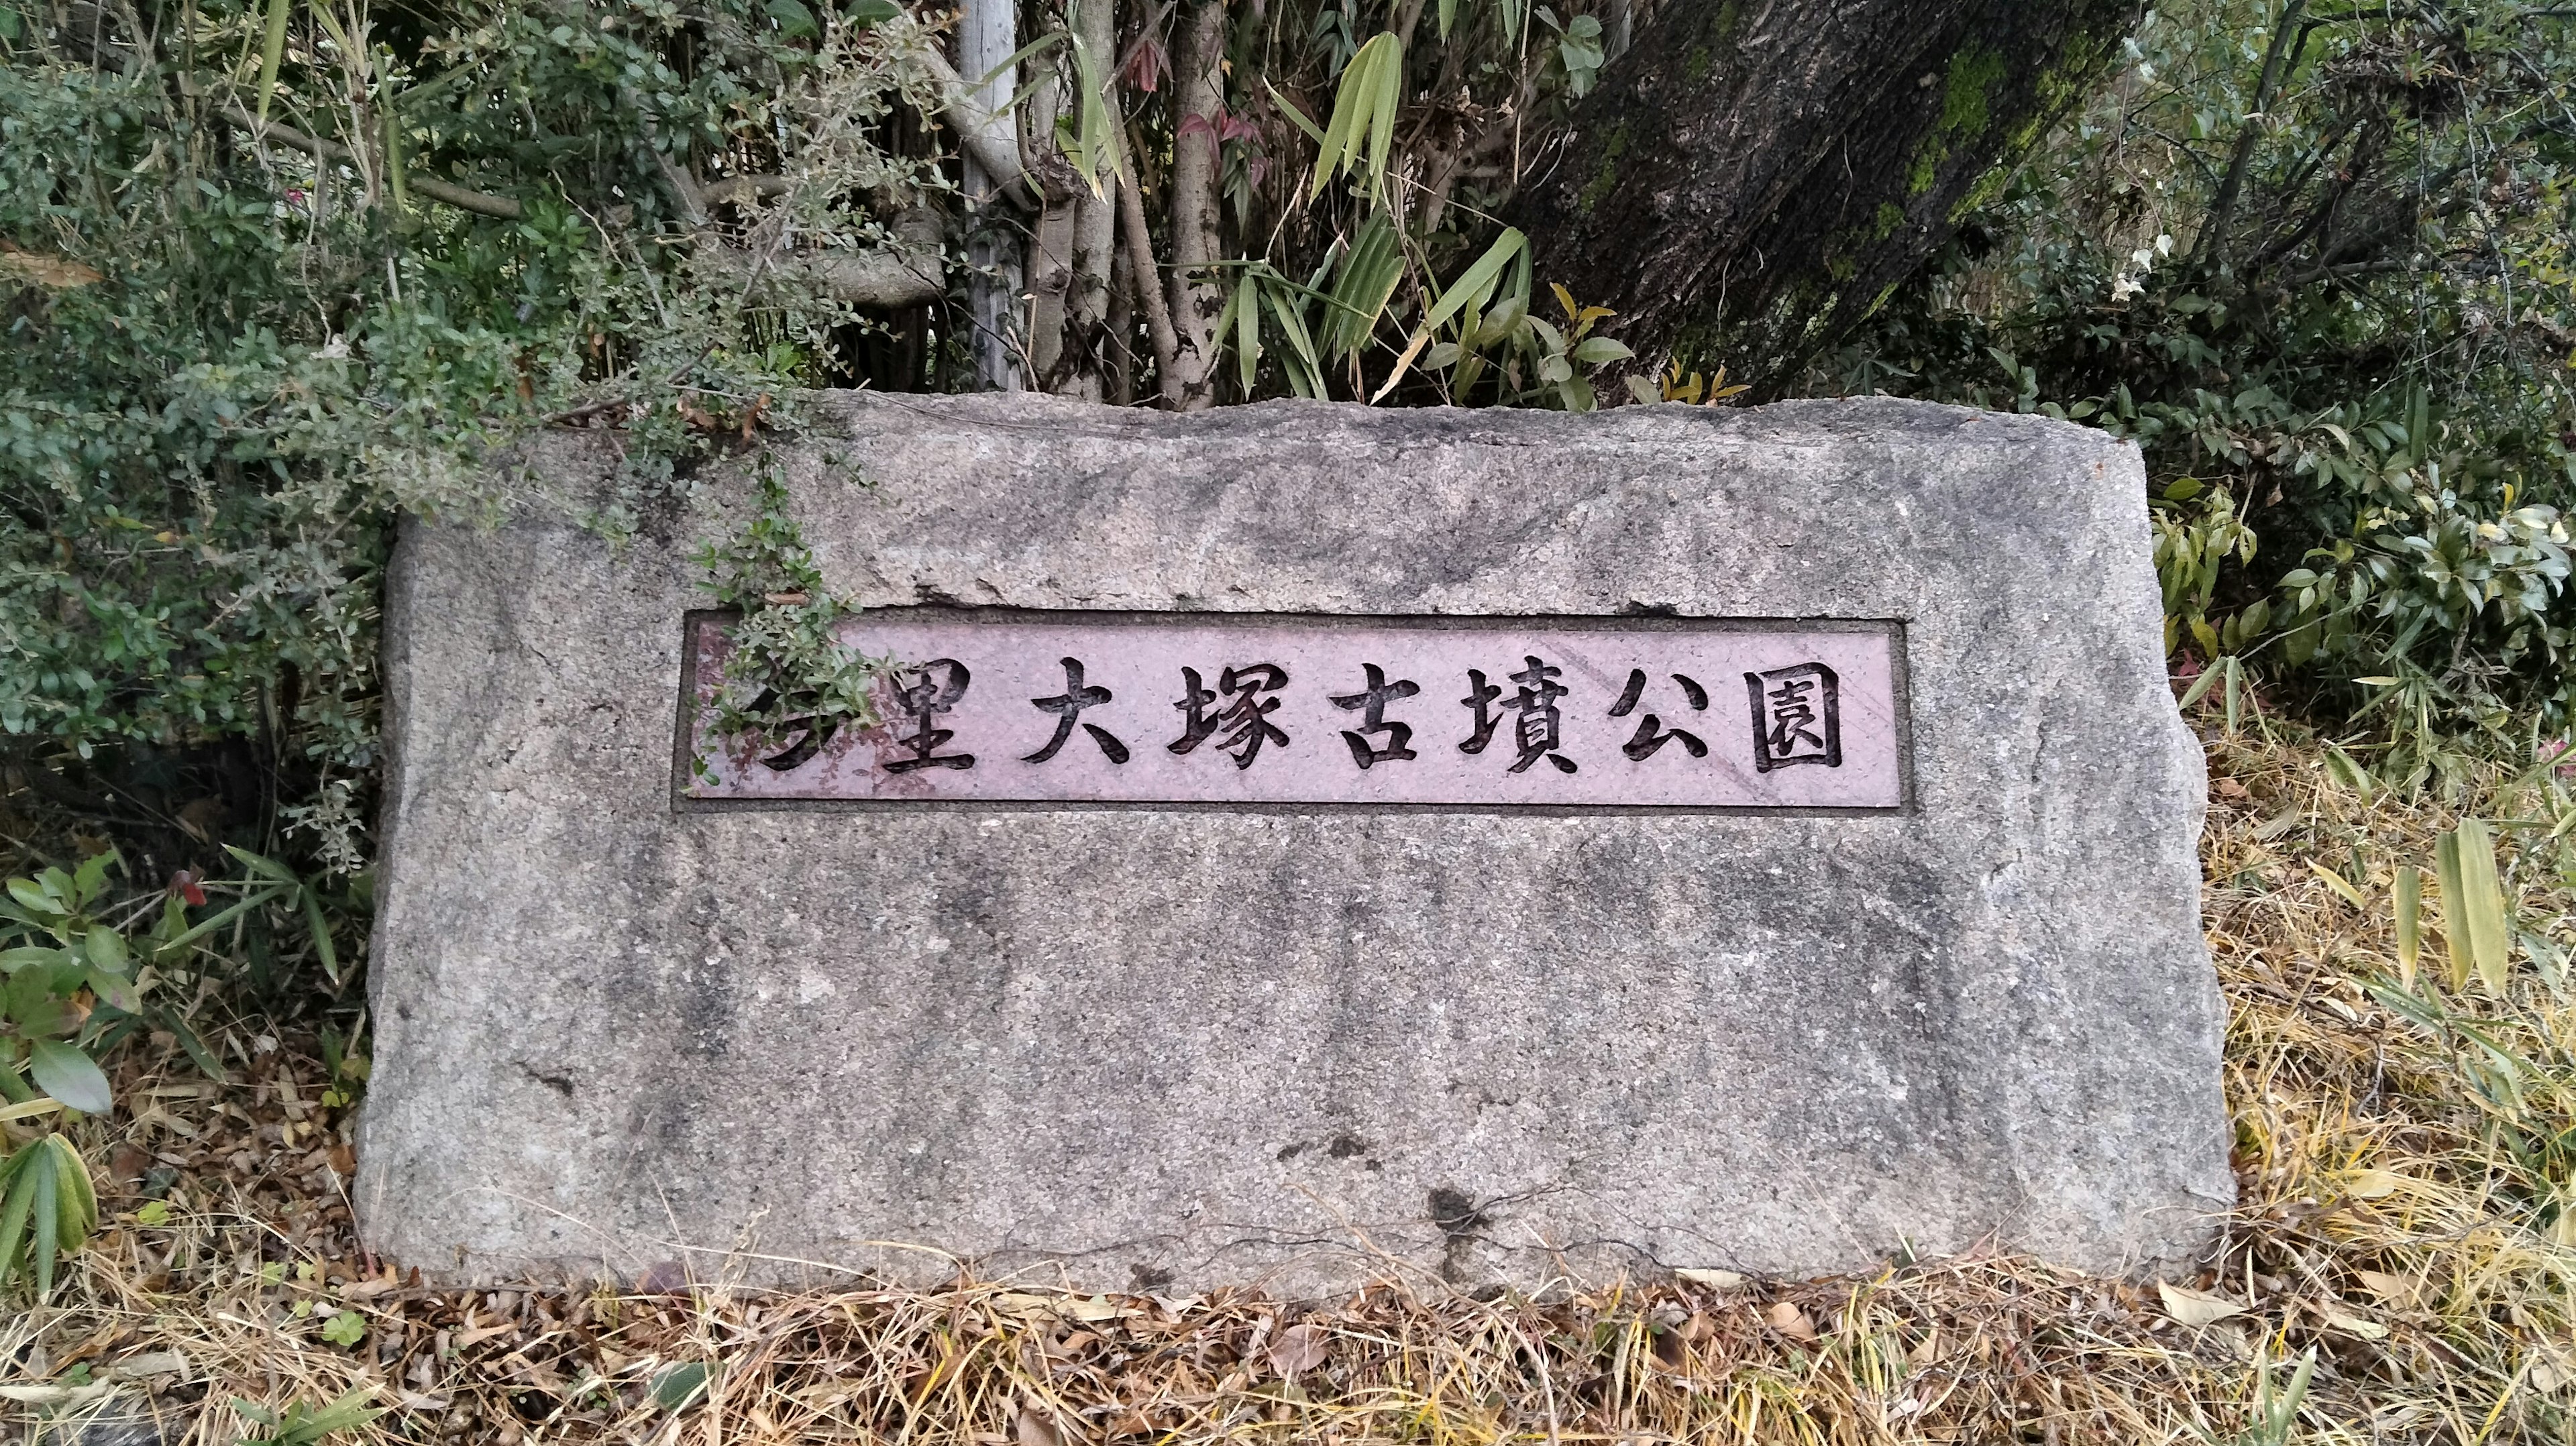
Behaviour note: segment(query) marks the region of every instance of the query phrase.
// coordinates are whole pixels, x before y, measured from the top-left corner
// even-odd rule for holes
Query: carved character
[[[1174,754],[1187,755],[1213,735],[1232,730],[1215,744],[1219,751],[1231,752],[1239,769],[1249,768],[1266,740],[1286,747],[1291,738],[1267,718],[1280,707],[1279,699],[1259,697],[1283,689],[1289,674],[1276,664],[1263,663],[1223,669],[1215,693],[1206,689],[1197,670],[1184,667],[1185,697],[1173,706],[1184,713],[1184,735],[1167,746]],[[1220,693],[1228,700],[1223,708],[1210,712]]]
[[[1556,702],[1571,690],[1553,680],[1563,671],[1535,656],[1525,655],[1525,670],[1510,675],[1508,680],[1521,685],[1513,699],[1494,711],[1488,708],[1501,694],[1499,687],[1488,684],[1481,670],[1469,670],[1470,693],[1461,703],[1475,710],[1474,733],[1459,745],[1461,752],[1480,753],[1489,742],[1505,711],[1517,714],[1514,732],[1519,755],[1506,772],[1522,773],[1542,757],[1564,775],[1578,772],[1575,762],[1556,751],[1561,743],[1561,713]]]
[[[1641,762],[1653,756],[1665,743],[1678,740],[1692,758],[1706,757],[1708,750],[1706,743],[1695,734],[1681,729],[1663,729],[1659,716],[1650,712],[1643,717],[1636,731],[1621,750],[1630,760]],[[1609,711],[1611,718],[1624,717],[1634,710],[1646,687],[1647,675],[1643,669],[1632,669],[1622,694]],[[1707,691],[1697,681],[1685,675],[1676,673],[1671,676],[1682,689],[1685,700],[1694,711],[1705,711],[1708,701]]]
[[[1065,657],[1060,660],[1067,679],[1063,695],[1029,700],[1042,711],[1056,715],[1058,721],[1052,737],[1039,751],[1023,757],[1025,762],[1044,763],[1056,755],[1070,737],[1082,710],[1112,701],[1111,689],[1084,685],[1084,666],[1077,658]],[[1124,743],[1102,727],[1086,722],[1080,725],[1113,764],[1124,765],[1131,755]]]
[[[1744,675],[1752,708],[1757,772],[1767,772],[1783,767],[1810,763],[1838,769],[1842,761],[1837,675],[1820,661]]]
[[[900,687],[898,695],[903,711],[918,729],[912,736],[897,740],[913,756],[884,764],[886,772],[899,774],[927,767],[969,769],[976,760],[973,754],[937,755],[936,750],[953,738],[953,731],[934,727],[934,716],[950,711],[963,696],[972,678],[969,669],[956,659],[933,659],[911,674],[911,681]]]
[[[1340,709],[1364,711],[1360,728],[1341,732],[1358,767],[1364,771],[1380,762],[1415,759],[1418,755],[1409,747],[1410,725],[1383,719],[1388,702],[1417,695],[1420,686],[1409,679],[1388,684],[1379,664],[1364,663],[1365,689],[1358,694],[1331,696],[1329,700]],[[1383,748],[1372,744],[1372,736],[1382,734],[1389,735]]]

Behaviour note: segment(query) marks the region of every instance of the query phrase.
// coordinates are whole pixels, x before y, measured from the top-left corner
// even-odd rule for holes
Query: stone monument
[[[1465,1285],[1693,1267],[1813,1274],[1990,1244],[2100,1270],[2144,1270],[2195,1251],[2233,1197],[2220,1086],[2221,1004],[2197,916],[2202,767],[2167,686],[2136,452],[2079,426],[1895,401],[1621,409],[1595,416],[1276,403],[1181,417],[1035,398],[837,395],[784,454],[792,508],[831,585],[862,605],[843,641],[889,663],[876,725],[754,740],[715,735],[706,706],[729,646],[689,554],[741,525],[751,491],[737,476],[619,550],[569,525],[405,526],[386,600],[389,772],[373,974],[378,1067],[363,1119],[356,1203],[372,1249],[457,1278],[556,1269],[632,1274],[663,1259],[762,1281],[1009,1273],[1091,1289],[1185,1290],[1227,1281],[1310,1295],[1413,1269]],[[569,487],[610,459],[569,441],[543,464]]]

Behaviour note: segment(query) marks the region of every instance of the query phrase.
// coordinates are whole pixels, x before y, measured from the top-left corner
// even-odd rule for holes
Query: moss
[[[1683,69],[1684,77],[1693,84],[1703,80],[1713,68],[1716,57],[1716,48],[1728,42],[1734,34],[1740,22],[1740,7],[1736,0],[1728,0],[1712,14],[1699,42],[1694,44],[1685,55]]]
[[[1919,149],[1909,174],[1907,193],[1909,197],[1919,197],[1928,193],[1936,181],[1940,165],[1948,157],[1948,147],[1935,135],[1927,137]]]
[[[1982,134],[1990,121],[1989,97],[2007,73],[2002,55],[1971,43],[1954,52],[1948,66],[1940,131],[1974,138]]]
[[[1614,127],[1605,141],[1602,161],[1594,176],[1579,195],[1577,202],[1580,213],[1588,215],[1605,199],[1617,184],[1619,162],[1627,149],[1629,133],[1624,121]]]
[[[1876,226],[1871,239],[1881,241],[1894,234],[1905,222],[1905,212],[1892,202],[1882,202],[1876,213]]]

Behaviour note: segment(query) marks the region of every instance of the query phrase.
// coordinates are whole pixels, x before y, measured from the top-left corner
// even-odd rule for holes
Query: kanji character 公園
[[[1809,763],[1837,769],[1842,763],[1838,677],[1832,669],[1819,661],[1745,675],[1752,711],[1757,772],[1767,772],[1782,767]]]
[[[1621,750],[1630,760],[1641,762],[1651,757],[1668,742],[1678,741],[1691,758],[1702,758],[1708,754],[1707,744],[1697,735],[1682,729],[1664,729],[1658,715],[1650,712],[1642,718],[1636,731]],[[1647,673],[1642,668],[1632,669],[1624,690],[1607,715],[1614,718],[1626,716],[1635,709],[1647,686]],[[1675,672],[1671,676],[1682,690],[1685,701],[1695,711],[1705,711],[1709,702],[1706,690],[1695,679]]]

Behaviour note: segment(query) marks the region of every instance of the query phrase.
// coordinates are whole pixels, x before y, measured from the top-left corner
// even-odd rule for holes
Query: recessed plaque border
[[[1704,633],[1846,632],[1882,634],[1888,639],[1899,802],[1886,807],[1761,804],[1491,804],[1401,801],[1052,800],[701,797],[690,794],[699,685],[695,639],[700,626],[738,618],[732,609],[691,609],[682,614],[671,795],[673,813],[772,812],[936,812],[1009,813],[1145,812],[1316,815],[1395,813],[1554,817],[1645,815],[1797,817],[1909,817],[1917,813],[1906,622],[1900,619],[1702,617],[1660,613],[1515,615],[1505,614],[1384,614],[1254,611],[1036,609],[929,603],[866,608],[858,616],[916,618],[983,625],[1044,624],[1134,627],[1315,625],[1459,631],[1612,631]]]

